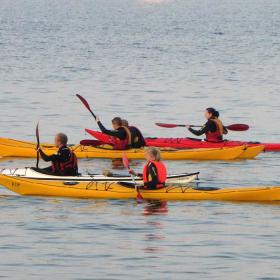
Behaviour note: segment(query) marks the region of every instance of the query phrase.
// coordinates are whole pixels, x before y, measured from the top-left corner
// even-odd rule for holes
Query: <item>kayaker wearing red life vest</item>
[[[132,174],[143,178],[144,185],[144,189],[159,189],[164,187],[165,185],[166,180],[167,176],[167,171],[165,166],[161,159],[160,153],[159,149],[158,149],[154,147],[150,147],[146,150],[145,157],[147,159],[147,163],[144,167],[143,172],[142,174],[138,174],[133,171],[129,172]]]
[[[186,125],[190,132],[197,136],[200,136],[204,134],[206,135],[206,139],[204,140],[211,142],[219,142],[223,141],[223,135],[228,133],[227,129],[223,126],[223,124],[219,119],[219,112],[217,111],[213,108],[207,108],[205,111],[205,116],[207,120],[205,124],[200,130],[196,130],[192,128],[188,125]]]
[[[49,156],[44,153],[40,147],[38,150],[43,160],[47,162],[52,162],[52,166],[42,169],[42,171],[48,173],[56,175],[65,176],[74,176],[78,175],[78,169],[77,158],[74,152],[68,147],[67,146],[68,139],[66,135],[62,133],[58,133],[55,137],[55,145],[58,149],[57,153],[54,154]]]
[[[112,121],[112,126],[113,130],[109,130],[105,128],[98,117],[97,116],[96,121],[102,133],[112,136],[113,144],[113,148],[119,150],[123,150],[127,149],[131,147],[131,134],[130,130],[126,127],[122,125],[122,119],[119,117],[115,117]]]
[[[133,126],[129,126],[128,120],[122,119],[122,125],[130,130],[131,136],[131,147],[134,148],[141,148],[145,146],[146,146],[145,140],[141,132],[137,127]]]

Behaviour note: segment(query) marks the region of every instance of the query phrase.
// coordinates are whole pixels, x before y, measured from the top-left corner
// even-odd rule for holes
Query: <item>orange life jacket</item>
[[[167,172],[166,167],[162,161],[150,161],[144,166],[143,173],[143,180],[144,184],[150,181],[149,180],[148,168],[151,162],[152,163],[155,165],[157,171],[158,179],[158,183],[156,187],[156,188],[160,188],[164,187],[167,177]]]
[[[71,149],[67,148],[65,149],[69,149],[70,155],[70,157],[68,161],[66,162],[52,162],[52,172],[55,173],[63,175],[66,170],[73,171],[73,173],[78,173],[78,167],[77,158],[75,154]]]
[[[213,142],[218,142],[223,140],[223,134],[227,134],[226,133],[224,129],[223,123],[217,118],[214,118],[210,120],[215,123],[216,127],[216,131],[214,132],[208,131],[206,134],[206,141]]]
[[[124,150],[130,147],[132,142],[131,136],[131,132],[130,132],[129,128],[128,128],[124,126],[120,126],[125,130],[126,134],[126,138],[123,140],[120,139],[116,137],[112,137],[113,143],[113,148],[119,150]]]

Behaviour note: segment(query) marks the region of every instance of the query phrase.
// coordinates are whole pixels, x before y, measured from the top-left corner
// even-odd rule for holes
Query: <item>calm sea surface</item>
[[[68,134],[72,144],[89,137],[85,135],[84,128],[97,128],[94,121],[75,96],[76,92],[86,97],[103,122],[109,127],[111,117],[119,115],[140,127],[146,136],[190,136],[184,129],[160,129],[153,124],[157,121],[167,121],[199,124],[204,122],[203,111],[205,107],[213,106],[219,109],[225,123],[248,123],[252,128],[247,132],[229,134],[230,139],[257,140],[280,142],[279,122],[280,118],[280,1],[276,0],[207,0],[13,0],[0,0],[0,102],[1,136],[33,140],[36,122],[40,120],[41,140],[50,143],[55,133],[61,131]],[[0,188],[0,278],[19,279],[232,279],[280,279],[280,205],[209,202],[169,202],[165,205],[157,202],[138,204],[134,201],[105,201],[20,197]],[[237,186],[280,185],[280,154],[270,153],[251,161],[229,162],[168,162],[169,172],[201,171],[200,185],[224,187]],[[80,160],[80,170],[98,173],[113,167],[111,160]],[[34,166],[34,160],[12,159],[0,162],[0,168]],[[143,161],[133,162],[135,169],[141,170]],[[123,169],[113,171],[125,174]]]

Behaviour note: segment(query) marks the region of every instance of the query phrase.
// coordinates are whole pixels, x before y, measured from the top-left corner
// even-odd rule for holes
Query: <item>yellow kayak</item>
[[[0,184],[10,190],[20,195],[41,196],[71,197],[76,198],[112,199],[135,199],[137,194],[133,186],[125,186],[120,183],[112,182],[99,182],[95,181],[87,182],[68,181],[62,180],[53,181],[23,178],[4,175],[0,175]],[[249,201],[267,202],[280,201],[280,187],[267,187],[218,189],[214,188],[194,189],[190,187],[174,186],[170,185],[162,189],[156,190],[139,190],[144,199],[151,200],[208,200],[231,201],[238,201],[251,202]]]
[[[182,149],[178,150],[174,149],[167,149],[165,148],[161,150],[162,158],[165,160],[223,160],[246,159],[250,159],[254,158],[263,151],[264,147],[263,145],[251,147],[241,146],[226,148],[195,149]],[[5,157],[25,157],[32,158],[36,157],[36,143],[4,138],[0,138],[0,156]],[[108,149],[99,147],[76,145],[70,147],[74,151],[78,158],[122,158],[124,151]],[[145,149],[130,149],[125,151],[126,154],[129,159],[144,159]],[[58,150],[53,145],[49,144],[43,144],[41,146],[45,153],[49,155],[54,153]]]

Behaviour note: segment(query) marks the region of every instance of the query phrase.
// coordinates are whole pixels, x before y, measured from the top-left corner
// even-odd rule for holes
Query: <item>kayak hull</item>
[[[145,139],[147,146],[166,147],[170,147],[178,149],[183,149],[206,148],[212,148],[231,147],[243,145],[246,145],[251,147],[255,146],[264,145],[264,150],[267,152],[280,152],[280,143],[268,143],[252,142],[236,141],[226,140],[222,142],[214,143],[213,142],[201,141],[200,139],[184,138],[147,138]],[[91,130],[86,128],[86,132],[95,138],[105,143],[110,144],[112,143],[112,138],[109,136],[98,131]]]
[[[82,182],[60,181],[40,181],[33,179],[29,179],[4,175],[0,175],[0,184],[13,192],[21,195],[38,196],[46,196],[65,197],[82,198],[105,199],[136,199],[137,193],[134,188],[125,187],[117,183],[99,182]],[[141,194],[145,200],[207,200],[251,202],[267,202],[280,201],[280,187],[268,187],[246,188],[238,188],[211,190],[198,190],[188,187],[174,187],[170,186],[165,188],[157,190],[141,190]]]
[[[249,152],[245,146],[235,146],[237,147],[225,148],[195,149],[181,149],[179,150],[167,148],[162,149],[161,153],[163,160],[231,160],[243,158],[253,158],[245,155]],[[36,151],[36,143],[14,140],[15,139],[0,138],[0,156],[5,157],[22,157],[35,158],[37,154]],[[70,147],[74,151],[78,158],[108,158],[113,159],[122,158],[124,151],[93,147],[91,146],[74,145]],[[126,156],[130,159],[145,159],[145,149],[128,149],[130,150],[125,150]],[[53,145],[47,144],[42,144],[41,146],[44,152],[48,155],[54,154],[57,150]],[[260,147],[260,153],[264,148]]]

